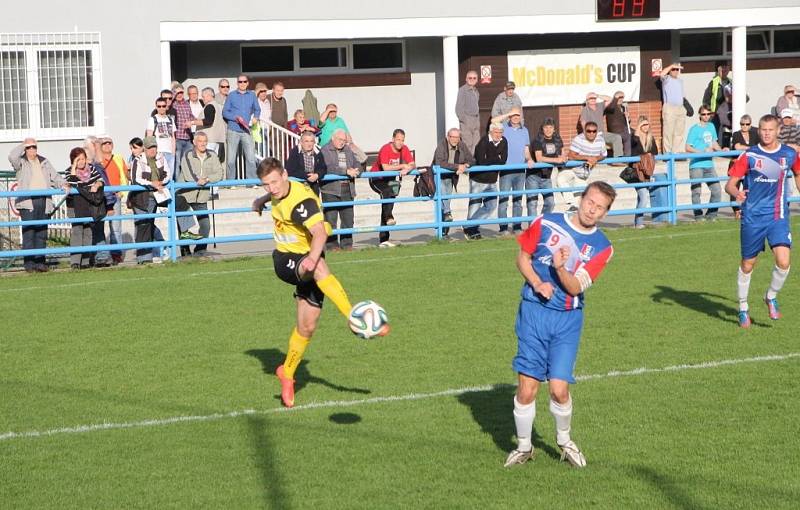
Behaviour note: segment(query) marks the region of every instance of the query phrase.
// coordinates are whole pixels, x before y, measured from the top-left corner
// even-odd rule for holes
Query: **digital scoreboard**
[[[660,0],[597,0],[596,9],[597,21],[622,21],[651,20],[660,18]]]

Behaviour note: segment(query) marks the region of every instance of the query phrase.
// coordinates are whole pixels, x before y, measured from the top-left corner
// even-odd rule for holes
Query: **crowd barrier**
[[[121,251],[150,248],[170,248],[170,257],[174,262],[181,256],[179,247],[188,245],[272,240],[272,233],[223,236],[214,236],[197,240],[180,240],[175,219],[180,216],[215,215],[252,213],[249,203],[242,207],[176,212],[173,199],[164,207],[165,211],[148,214],[128,214],[108,216],[101,221],[128,221],[151,218],[169,218],[166,240],[143,243],[124,243],[74,247],[66,246],[32,250],[4,249],[0,252],[0,259],[28,256],[53,255],[107,251]],[[421,171],[433,171],[437,190],[434,196],[361,199],[324,203],[322,208],[331,207],[362,206],[372,204],[415,202],[429,202],[431,206],[431,221],[384,226],[370,226],[334,230],[334,234],[358,234],[388,231],[434,230],[436,237],[442,239],[444,228],[465,227],[476,225],[527,223],[535,218],[531,215],[442,222],[442,201],[487,197],[511,197],[532,195],[531,190],[499,191],[484,193],[455,193],[447,195],[441,193],[441,177],[451,171],[434,166]],[[740,150],[698,154],[669,154],[656,156],[657,160],[666,162],[666,178],[653,182],[631,184],[610,182],[615,189],[638,188],[667,188],[667,205],[655,207],[610,210],[609,216],[644,214],[668,214],[668,223],[677,224],[679,212],[700,209],[732,207],[736,202],[724,201],[696,205],[677,203],[677,186],[725,181],[727,176],[693,179],[676,179],[676,161],[713,157],[736,157]],[[93,218],[53,218],[42,220],[23,221],[19,220],[0,221],[0,229],[9,229],[29,225],[58,225],[93,222]],[[17,197],[39,197],[44,196],[63,197],[64,192],[61,188],[23,191],[0,191],[0,197],[10,201]],[[467,172],[527,170],[528,165],[472,166]],[[242,179],[214,183],[206,186],[217,188],[260,185],[260,181]],[[194,183],[170,182],[166,186],[173,197],[179,190],[201,188]],[[535,195],[581,191],[585,186],[580,187],[536,189]],[[400,176],[398,171],[364,172],[359,178],[379,178]],[[638,157],[606,158],[599,165],[638,162]],[[107,186],[105,191],[146,191],[151,189],[141,186]],[[583,162],[571,161],[559,166],[568,168],[582,166]],[[344,180],[348,177],[329,175],[323,181]],[[537,163],[532,168],[553,168],[551,164]],[[419,175],[420,170],[415,170],[408,175]],[[800,201],[800,197],[792,197],[791,202]]]

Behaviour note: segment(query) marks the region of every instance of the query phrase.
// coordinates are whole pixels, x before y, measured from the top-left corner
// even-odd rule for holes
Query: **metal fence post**
[[[177,242],[178,238],[176,221],[177,221],[175,208],[176,192],[174,185],[174,180],[171,179],[168,183],[168,189],[172,198],[168,203],[168,240],[170,244],[170,258],[172,262],[177,262],[178,248]]]
[[[436,227],[436,238],[440,241],[443,237],[443,224],[442,209],[441,186],[441,178],[440,167],[437,165],[432,165],[430,170],[434,172],[435,187],[434,200],[434,212],[435,216],[434,220]]]
[[[675,165],[675,161],[674,154],[669,154],[670,158],[667,164],[669,184],[669,204],[670,210],[669,217],[671,225],[676,225],[678,220],[677,217],[677,191]]]

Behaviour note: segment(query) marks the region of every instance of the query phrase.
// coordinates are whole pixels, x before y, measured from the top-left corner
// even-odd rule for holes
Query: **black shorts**
[[[275,273],[282,281],[296,286],[294,297],[304,300],[314,307],[322,308],[324,295],[313,279],[313,275],[307,275],[307,279],[301,279],[299,274],[301,261],[309,254],[302,254],[283,252],[274,249],[273,254],[273,260]]]

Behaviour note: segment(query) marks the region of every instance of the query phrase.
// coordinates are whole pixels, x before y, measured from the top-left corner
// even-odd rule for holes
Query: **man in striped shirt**
[[[584,168],[577,171],[586,175],[579,178],[575,169],[569,168],[560,169],[557,179],[558,187],[586,187],[584,182],[588,176],[588,172],[593,169],[597,162],[607,156],[606,144],[603,135],[598,132],[598,124],[590,120],[584,126],[584,132],[573,138],[570,144],[569,155],[569,160],[585,161]],[[581,196],[581,190],[570,193],[562,193],[564,200],[569,207],[567,211],[572,212],[577,210],[575,199]]]

